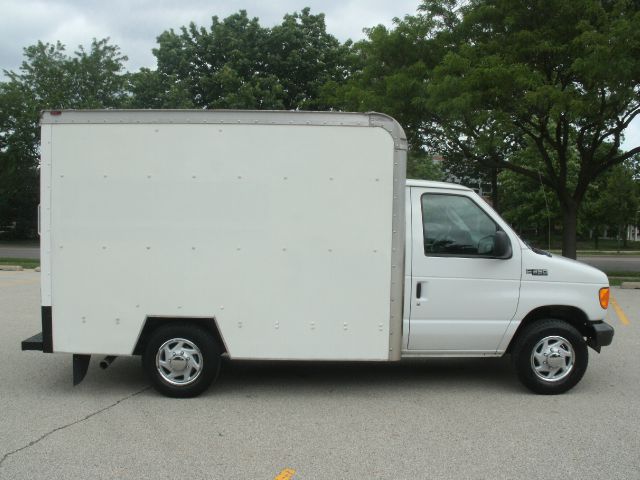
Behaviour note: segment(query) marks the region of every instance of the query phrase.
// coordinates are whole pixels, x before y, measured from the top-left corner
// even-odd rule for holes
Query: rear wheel
[[[166,396],[183,398],[196,396],[206,390],[217,377],[221,364],[220,351],[213,336],[201,327],[193,325],[172,325],[168,324],[159,327],[152,333],[145,347],[142,357],[143,368],[155,389]]]
[[[519,334],[513,349],[513,362],[520,380],[524,385],[535,393],[544,394],[557,394],[565,392],[575,386],[582,379],[588,364],[588,353],[587,346],[580,332],[573,326],[562,320],[549,319],[538,321],[529,325]]]

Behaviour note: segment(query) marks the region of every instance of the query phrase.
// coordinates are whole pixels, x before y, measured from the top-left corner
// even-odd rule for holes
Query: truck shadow
[[[203,396],[245,394],[281,394],[292,395],[309,393],[362,392],[383,394],[391,389],[396,393],[400,390],[412,391],[428,389],[443,392],[501,392],[522,393],[526,391],[519,383],[508,358],[437,358],[404,360],[396,363],[380,362],[312,362],[290,361],[234,361],[224,358],[219,379]],[[101,370],[96,362],[92,363],[86,378],[81,385],[80,390],[100,391],[113,389],[126,391],[148,384],[141,367],[139,357],[120,357],[106,370]],[[70,380],[69,374],[70,366],[58,365],[48,376],[49,387],[68,392]],[[61,358],[63,364],[71,363]]]
[[[220,376],[216,385],[210,390],[209,394],[221,393],[240,389],[255,390],[267,390],[273,387],[286,388],[288,394],[295,394],[296,390],[351,391],[390,387],[394,389],[435,388],[458,390],[475,390],[480,391],[489,389],[522,393],[524,389],[519,383],[508,358],[449,358],[432,358],[430,359],[406,360],[397,363],[377,362],[354,362],[234,361],[224,359]]]

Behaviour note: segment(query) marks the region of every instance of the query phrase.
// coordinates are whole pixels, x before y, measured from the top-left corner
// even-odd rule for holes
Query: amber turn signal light
[[[603,309],[607,309],[609,304],[610,292],[610,291],[609,287],[604,287],[599,290],[599,298],[600,304]]]

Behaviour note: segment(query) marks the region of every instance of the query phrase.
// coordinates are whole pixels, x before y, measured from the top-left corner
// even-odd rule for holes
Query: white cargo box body
[[[52,347],[55,352],[115,355],[131,355],[147,318],[158,317],[181,319],[215,319],[230,358],[257,359],[377,360],[400,359],[401,342],[406,142],[402,129],[391,118],[377,114],[211,111],[65,111],[43,113],[41,217],[42,255],[42,306],[52,306]]]

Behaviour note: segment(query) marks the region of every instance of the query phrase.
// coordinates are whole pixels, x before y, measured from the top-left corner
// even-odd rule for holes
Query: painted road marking
[[[629,319],[628,318],[625,313],[619,305],[614,297],[611,297],[611,303],[617,316],[622,324],[625,325],[629,325],[630,323]]]
[[[274,479],[275,480],[289,480],[294,476],[296,472],[294,469],[286,468],[280,472]]]

